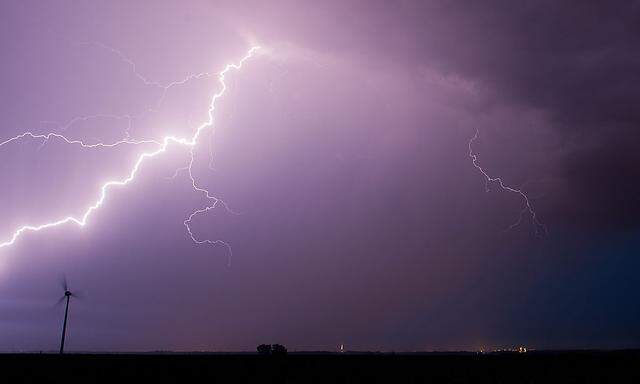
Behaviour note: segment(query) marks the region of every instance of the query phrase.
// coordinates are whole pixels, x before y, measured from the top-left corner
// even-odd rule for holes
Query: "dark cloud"
[[[562,214],[582,216],[574,222],[599,219],[599,210],[608,212],[607,222],[613,227],[630,225],[630,217],[638,216],[637,203],[638,182],[631,177],[621,184],[617,175],[632,176],[638,159],[634,145],[639,142],[640,110],[636,105],[640,95],[640,1],[603,2],[599,1],[498,1],[369,1],[306,3],[283,1],[275,8],[258,3],[233,8],[234,18],[267,39],[272,36],[355,60],[364,67],[389,69],[396,68],[399,76],[415,80],[421,68],[427,67],[444,75],[453,74],[473,82],[481,94],[481,103],[473,107],[476,114],[488,113],[497,106],[511,105],[543,111],[558,141],[551,178],[560,179],[569,189],[554,191],[558,198],[548,197],[548,203],[561,213],[556,220],[567,222]],[[602,197],[600,185],[616,185],[617,199]],[[523,132],[530,127],[526,120],[510,129]],[[569,203],[562,200],[575,194],[578,185],[580,197]],[[588,176],[595,170],[599,173],[597,178]],[[565,213],[562,206],[572,206]]]

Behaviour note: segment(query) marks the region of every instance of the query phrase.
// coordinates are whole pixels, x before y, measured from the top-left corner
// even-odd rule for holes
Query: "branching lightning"
[[[195,130],[191,138],[181,138],[174,136],[166,136],[161,140],[131,140],[128,132],[124,139],[111,143],[104,143],[88,144],[80,140],[72,140],[59,133],[37,134],[26,132],[1,142],[0,147],[25,138],[43,139],[43,144],[52,138],[62,140],[65,144],[82,146],[83,148],[112,147],[123,145],[154,145],[154,150],[141,153],[125,179],[108,181],[101,186],[99,196],[93,205],[87,207],[80,217],[69,216],[56,220],[37,225],[24,225],[16,229],[7,240],[0,242],[0,248],[7,247],[14,244],[20,236],[27,232],[35,232],[69,223],[73,223],[82,227],[86,225],[90,216],[104,204],[108,193],[113,188],[126,186],[134,180],[146,160],[153,158],[165,152],[171,144],[181,145],[189,148],[190,158],[188,165],[180,169],[187,170],[193,189],[203,195],[209,203],[203,207],[195,210],[185,219],[183,223],[191,240],[197,244],[223,245],[231,252],[229,245],[221,240],[201,239],[194,234],[190,225],[194,217],[207,212],[220,205],[229,210],[226,203],[212,195],[208,190],[197,183],[192,171],[195,157],[194,150],[203,131],[213,127],[215,109],[217,100],[223,96],[227,88],[225,77],[229,71],[241,69],[245,61],[253,57],[256,52],[260,47],[254,46],[236,63],[228,64],[222,71],[217,74],[220,88],[211,98],[208,110],[208,119],[200,124]],[[135,63],[124,56],[121,52],[100,43],[94,43],[115,53],[131,66],[135,75],[146,84],[161,88],[163,92],[155,107],[159,107],[169,89],[174,86],[182,84],[194,79],[211,76],[208,72],[189,76],[182,80],[165,85],[150,81],[137,72]],[[64,127],[67,128],[76,122],[94,116],[75,118]],[[108,115],[95,115],[99,116],[115,117]]]
[[[504,191],[519,195],[523,201],[524,206],[520,213],[518,220],[509,226],[506,230],[510,230],[520,225],[525,214],[528,214],[531,219],[535,232],[536,236],[547,234],[547,229],[545,225],[540,222],[528,196],[522,189],[513,187],[506,185],[500,177],[491,177],[483,167],[479,165],[477,154],[472,150],[472,145],[479,135],[479,131],[477,128],[474,136],[470,139],[468,143],[469,157],[471,158],[473,166],[482,174],[485,179],[485,191],[490,192],[489,184],[492,183],[497,185]]]
[[[147,115],[158,111],[161,107],[165,99],[167,94],[172,88],[183,85],[191,81],[205,78],[209,78],[214,75],[209,72],[203,72],[195,74],[190,74],[181,79],[165,84],[155,81],[150,80],[138,71],[136,63],[125,55],[122,51],[100,42],[81,42],[77,45],[88,46],[94,46],[107,51],[115,55],[124,63],[129,66],[133,74],[140,82],[146,86],[155,88],[160,90],[161,94],[150,107],[138,114],[124,114],[120,115],[112,114],[99,114],[75,117],[64,124],[60,124],[54,121],[42,121],[42,123],[57,125],[61,131],[65,131],[78,123],[96,119],[126,120],[129,124],[125,130],[125,139],[129,138],[131,134],[131,130],[134,120],[143,118]],[[41,147],[45,145],[47,141],[46,140],[42,143]]]
[[[214,196],[205,188],[198,183],[193,173],[196,146],[203,131],[213,127],[216,103],[225,93],[227,89],[225,77],[229,71],[241,69],[245,61],[253,57],[260,47],[254,46],[236,63],[229,64],[217,74],[220,89],[211,97],[208,110],[208,118],[197,127],[190,138],[181,138],[174,136],[166,136],[161,140],[146,139],[142,140],[135,140],[131,138],[132,121],[149,113],[156,112],[161,106],[169,90],[176,86],[182,85],[190,81],[214,76],[208,72],[189,75],[182,79],[165,85],[148,79],[138,72],[135,62],[126,57],[121,51],[101,43],[81,43],[95,45],[114,53],[130,66],[133,73],[143,84],[161,89],[161,94],[152,107],[137,115],[117,115],[101,114],[75,117],[60,127],[61,131],[65,131],[78,122],[101,118],[115,119],[126,119],[129,123],[123,139],[108,143],[99,142],[91,143],[76,139],[70,139],[60,133],[51,132],[42,134],[30,132],[25,132],[0,142],[0,147],[26,139],[42,139],[40,148],[53,139],[58,140],[67,145],[76,145],[86,149],[111,148],[123,145],[138,145],[155,146],[154,150],[140,154],[125,179],[108,181],[101,186],[98,198],[93,204],[86,208],[81,216],[69,216],[37,225],[24,225],[16,229],[7,239],[0,242],[0,249],[12,245],[26,232],[36,232],[62,225],[72,223],[82,227],[86,225],[90,216],[104,204],[109,191],[114,188],[126,186],[134,180],[144,162],[165,152],[171,144],[180,145],[189,148],[189,159],[188,164],[175,170],[174,174],[168,179],[174,179],[183,171],[187,173],[193,190],[201,194],[209,202],[200,208],[193,210],[183,222],[189,237],[196,244],[222,245],[228,249],[230,257],[232,252],[229,244],[222,240],[214,240],[198,237],[193,231],[191,225],[194,218],[220,206],[230,213],[235,214],[222,199]],[[517,220],[506,229],[509,230],[520,225],[525,215],[529,216],[537,236],[547,234],[546,226],[540,221],[528,195],[520,188],[511,187],[503,182],[502,178],[492,176],[479,164],[478,156],[471,148],[480,135],[478,129],[468,143],[469,156],[474,167],[481,173],[485,180],[485,190],[489,191],[489,185],[494,184],[504,191],[519,195],[523,202],[523,207]],[[212,168],[212,158],[210,157],[208,168]]]
[[[21,140],[27,137],[34,139],[43,139],[43,143],[46,142],[52,138],[56,138],[62,140],[67,144],[78,145],[84,148],[113,147],[125,144],[155,144],[160,145],[160,142],[153,140],[135,140],[125,139],[110,143],[103,143],[101,142],[93,144],[88,144],[80,140],[71,140],[63,135],[55,133],[39,134],[35,134],[31,132],[25,132],[16,136],[15,136],[0,143],[0,147],[1,147],[15,141]]]

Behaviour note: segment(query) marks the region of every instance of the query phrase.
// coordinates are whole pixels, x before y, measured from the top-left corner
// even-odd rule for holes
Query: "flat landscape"
[[[283,357],[251,354],[68,354],[63,356],[52,354],[5,354],[0,356],[0,370],[4,383],[67,381],[78,382],[94,382],[132,379],[167,382],[257,382],[308,383],[356,383],[360,382],[401,383],[633,383],[640,382],[640,350],[603,352],[586,351],[576,352],[539,352],[520,354],[377,354],[292,353]]]

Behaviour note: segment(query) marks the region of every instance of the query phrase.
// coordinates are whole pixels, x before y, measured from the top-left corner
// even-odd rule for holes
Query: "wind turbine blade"
[[[65,298],[65,296],[62,296],[56,303],[53,307],[54,307],[54,308],[59,306],[60,304],[64,302]]]
[[[86,296],[84,291],[75,291],[71,293],[71,296],[77,299],[83,300]]]
[[[64,275],[62,275],[60,279],[60,282],[61,286],[65,292],[68,290],[68,286],[66,276]]]

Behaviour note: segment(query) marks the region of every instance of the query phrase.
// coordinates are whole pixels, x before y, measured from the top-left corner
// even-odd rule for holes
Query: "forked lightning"
[[[206,197],[209,203],[203,207],[193,211],[184,222],[187,231],[192,241],[198,244],[216,244],[225,246],[230,250],[228,244],[221,240],[200,239],[194,235],[190,226],[192,219],[196,216],[215,208],[220,204],[226,208],[226,204],[221,200],[211,195],[209,191],[198,184],[192,173],[192,168],[194,161],[194,150],[203,131],[213,126],[216,101],[223,96],[227,88],[225,81],[226,74],[233,69],[237,70],[241,69],[245,61],[253,57],[260,47],[254,46],[237,63],[229,64],[218,74],[218,80],[221,87],[211,98],[208,110],[208,119],[198,126],[191,138],[181,138],[174,136],[166,136],[161,140],[130,140],[128,131],[125,139],[111,143],[88,144],[80,140],[71,140],[63,135],[57,133],[37,134],[26,132],[1,142],[0,147],[25,138],[42,139],[46,141],[52,139],[58,139],[69,145],[78,145],[84,148],[111,147],[122,145],[154,145],[154,150],[141,153],[138,157],[126,178],[118,180],[111,180],[102,185],[99,196],[95,203],[85,209],[81,217],[69,216],[35,225],[27,224],[16,229],[7,239],[0,242],[0,248],[11,246],[26,232],[35,232],[70,223],[85,226],[92,214],[104,205],[109,191],[115,187],[126,186],[134,180],[144,162],[167,151],[168,147],[173,144],[188,147],[190,152],[190,159],[187,169],[193,189]],[[181,84],[189,80],[208,76],[208,73],[192,75],[181,81],[172,83],[165,87],[149,81],[137,73],[134,63],[127,59],[118,51],[113,51],[132,66],[135,74],[146,84],[158,86],[164,89],[161,101],[168,89],[173,86]]]

